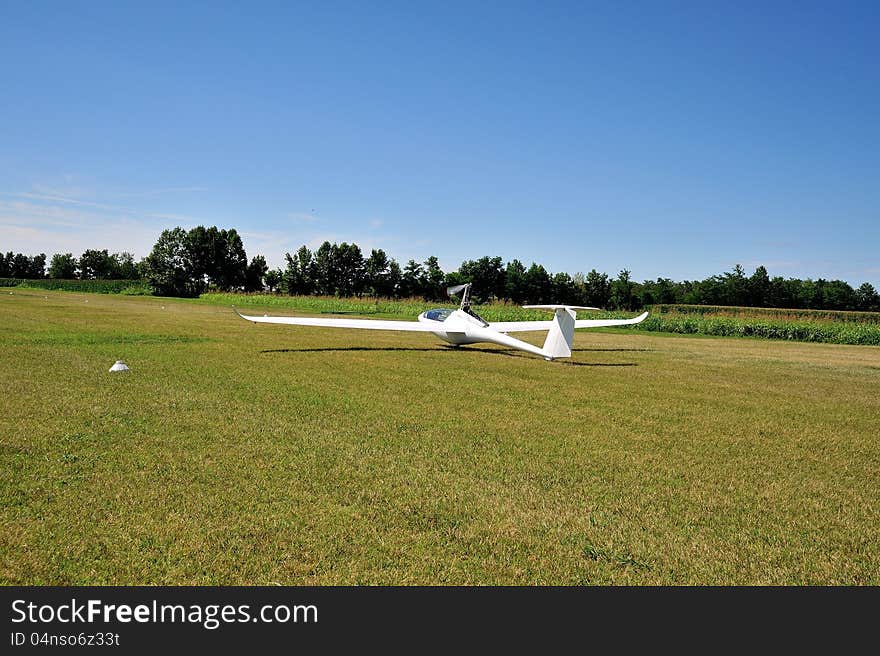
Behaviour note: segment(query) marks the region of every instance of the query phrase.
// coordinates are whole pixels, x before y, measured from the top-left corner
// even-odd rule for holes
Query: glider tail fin
[[[575,311],[567,307],[555,307],[554,312],[554,318],[543,346],[545,357],[552,359],[564,357],[571,357],[571,349],[574,334],[576,315]]]

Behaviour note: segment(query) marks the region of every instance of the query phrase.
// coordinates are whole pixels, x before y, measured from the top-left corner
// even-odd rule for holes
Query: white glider
[[[432,309],[420,314],[417,321],[409,321],[271,316],[253,316],[243,315],[234,308],[240,317],[250,322],[340,328],[400,331],[428,332],[453,345],[460,345],[487,342],[518,349],[551,360],[571,356],[571,348],[575,329],[630,325],[640,323],[648,316],[648,311],[632,319],[576,320],[576,310],[595,310],[599,308],[563,305],[527,305],[523,308],[546,310],[554,313],[553,319],[545,321],[486,322],[471,309],[469,300],[470,284],[449,288],[451,294],[463,291],[460,309]],[[506,333],[541,331],[548,331],[542,348],[510,336]]]

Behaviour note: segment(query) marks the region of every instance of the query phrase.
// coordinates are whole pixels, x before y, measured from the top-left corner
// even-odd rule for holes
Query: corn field
[[[32,289],[55,290],[84,293],[121,294],[126,295],[152,295],[152,289],[146,282],[139,280],[109,280],[105,279],[87,280],[65,279],[32,279],[0,278],[0,287],[16,287],[24,289]]]

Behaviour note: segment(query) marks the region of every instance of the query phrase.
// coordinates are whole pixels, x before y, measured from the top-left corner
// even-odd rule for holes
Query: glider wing
[[[252,316],[240,314],[237,309],[233,308],[240,317],[250,322],[339,328],[401,331],[430,332],[438,328],[421,322],[409,321],[358,319],[319,318],[278,316]]]
[[[575,328],[587,328],[608,327],[628,325],[638,324],[645,320],[648,316],[649,313],[646,311],[637,317],[630,319],[609,319],[587,320],[575,320]]]

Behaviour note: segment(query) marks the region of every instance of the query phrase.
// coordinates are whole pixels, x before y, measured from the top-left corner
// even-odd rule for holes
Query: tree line
[[[23,254],[9,252],[4,255],[0,252],[0,277],[28,279],[40,279],[45,278],[91,280],[99,279],[132,280],[142,278],[142,273],[132,254],[128,252],[109,254],[107,250],[98,250],[88,249],[77,259],[70,253],[55,253],[46,269],[46,255],[42,253],[35,256],[27,256]]]
[[[179,228],[163,231],[149,255],[137,262],[130,252],[110,253],[106,250],[87,249],[77,258],[71,253],[55,253],[47,266],[45,253],[30,257],[20,253],[0,254],[0,278],[39,279],[43,278],[89,280],[143,280],[149,283],[157,295],[169,296],[194,297],[209,289],[253,291],[263,291],[268,267],[264,257],[260,255],[247,262],[243,242],[235,229],[198,226],[189,231]]]
[[[429,301],[443,301],[446,287],[471,281],[476,302],[498,300],[516,303],[560,303],[629,310],[656,304],[723,305],[807,309],[880,311],[880,294],[867,282],[856,288],[841,280],[770,277],[765,267],[759,265],[750,276],[739,264],[730,271],[701,280],[677,282],[667,278],[635,282],[627,269],[612,277],[593,268],[587,274],[550,273],[543,265],[533,262],[527,267],[517,258],[505,263],[499,256],[464,261],[456,271],[443,272],[435,255],[422,262],[408,260],[403,266],[381,249],[372,249],[366,257],[357,244],[325,242],[313,251],[304,245],[293,253],[285,253],[285,267],[270,270],[262,254],[247,260],[243,242],[236,230],[199,226],[187,231],[179,227],[163,231],[149,255],[136,263],[130,252],[109,254],[107,250],[87,250],[77,259],[70,253],[55,253],[46,269],[46,254],[31,256],[9,253],[0,256],[0,278],[142,279],[149,283],[157,295],[192,297],[208,290],[282,293],[292,295],[364,296],[391,298],[421,297]]]

